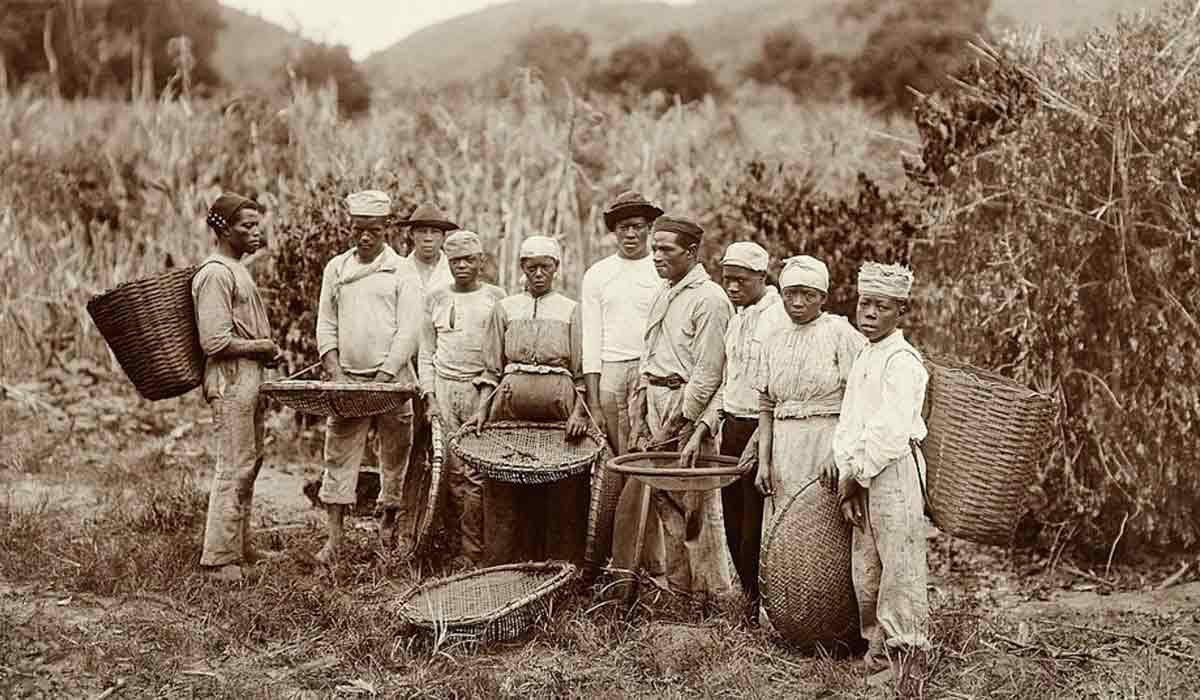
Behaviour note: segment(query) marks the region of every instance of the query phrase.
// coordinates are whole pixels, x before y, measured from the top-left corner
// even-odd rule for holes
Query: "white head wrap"
[[[457,230],[444,239],[442,250],[448,259],[453,259],[483,253],[480,237],[475,233],[467,230]]]
[[[741,267],[758,272],[765,272],[769,264],[769,254],[764,248],[756,243],[748,241],[738,241],[729,245],[721,262],[722,265],[731,265]]]
[[[377,190],[367,190],[350,194],[346,198],[350,214],[357,216],[388,216],[391,212],[391,198],[387,193]]]
[[[829,273],[826,264],[812,256],[803,255],[789,258],[784,261],[783,266],[779,279],[780,288],[803,286],[819,290],[828,294],[829,286]]]
[[[858,291],[860,295],[866,294],[877,295],[905,300],[909,298],[914,278],[913,272],[909,268],[895,264],[884,265],[876,262],[867,262],[862,265],[858,277]]]
[[[535,235],[527,238],[523,241],[519,253],[519,260],[535,257],[549,257],[553,259],[557,262],[561,262],[561,250],[559,244],[555,239],[545,236]]]

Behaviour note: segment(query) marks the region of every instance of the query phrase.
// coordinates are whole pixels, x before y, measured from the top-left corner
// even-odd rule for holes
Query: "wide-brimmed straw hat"
[[[603,212],[604,221],[609,231],[614,231],[618,223],[625,219],[637,216],[645,217],[648,222],[652,222],[663,214],[663,210],[649,202],[639,193],[632,191],[625,191],[619,195],[608,209]]]
[[[417,207],[411,215],[403,224],[410,227],[423,226],[429,226],[446,231],[456,230],[460,228],[457,224],[450,221],[447,217],[436,205],[429,203],[423,203]]]

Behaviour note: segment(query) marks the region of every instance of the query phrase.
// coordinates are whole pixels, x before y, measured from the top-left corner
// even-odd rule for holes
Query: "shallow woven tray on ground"
[[[342,418],[366,417],[390,412],[398,409],[415,394],[414,387],[402,384],[378,382],[340,382],[305,380],[282,380],[265,382],[260,387],[261,393],[286,405],[301,413]]]
[[[481,472],[486,478],[520,484],[541,484],[560,480],[589,470],[604,450],[605,439],[595,431],[576,441],[566,440],[565,422],[495,421],[485,424],[479,433],[461,431],[450,439],[450,447],[455,455]]]
[[[800,648],[810,648],[817,644],[829,646],[854,641],[858,636],[858,610],[851,575],[851,526],[842,518],[836,495],[815,479],[789,499],[769,526],[762,547],[760,576],[763,605],[773,626],[788,643]]]
[[[198,266],[172,270],[149,278],[127,282],[90,299],[86,305],[88,312],[122,368],[140,395],[149,400],[158,400],[179,396],[200,385],[203,379],[204,359],[196,328],[191,283]]]
[[[646,452],[628,454],[610,460],[607,466],[610,470],[638,479],[656,489],[668,491],[701,491],[723,488],[740,478],[746,470],[738,466],[738,459],[726,456],[706,455],[698,458],[696,468],[679,468],[680,452]]]
[[[397,613],[406,623],[439,634],[443,631],[457,637],[469,637],[484,642],[500,641],[514,639],[540,618],[551,611],[554,597],[577,573],[576,567],[569,562],[554,561],[502,565],[463,573],[419,585],[408,592],[397,603]]]
[[[1051,398],[991,372],[941,359],[927,363],[931,371],[926,400],[928,435],[921,447],[927,464],[926,488],[935,524],[948,534],[981,544],[1004,545],[1010,543],[1022,510],[1024,497],[1042,453],[1050,444],[1057,407]]]

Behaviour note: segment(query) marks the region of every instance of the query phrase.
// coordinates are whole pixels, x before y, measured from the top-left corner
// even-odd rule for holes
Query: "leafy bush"
[[[638,96],[650,94],[659,91],[686,104],[710,95],[721,95],[721,90],[714,73],[696,54],[690,42],[682,34],[672,33],[656,44],[644,41],[635,41],[615,49],[605,62],[596,69],[590,81],[592,88],[611,94]]]
[[[295,63],[289,66],[289,77],[313,87],[320,87],[332,81],[337,86],[337,101],[339,110],[343,115],[352,117],[360,115],[369,109],[371,88],[358,64],[352,59],[346,46],[315,43],[305,45]]]

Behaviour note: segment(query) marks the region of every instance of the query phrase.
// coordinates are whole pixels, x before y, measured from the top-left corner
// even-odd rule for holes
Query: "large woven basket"
[[[457,457],[474,467],[486,478],[518,484],[542,484],[557,481],[588,471],[604,451],[606,444],[603,436],[594,431],[579,440],[570,441],[566,439],[565,422],[495,421],[485,424],[479,432],[461,431],[450,439],[450,448]]]
[[[591,566],[600,567],[607,563],[612,553],[612,543],[615,513],[626,478],[623,474],[612,470],[608,465],[610,461],[602,455],[592,473],[590,489],[590,496],[584,561]]]
[[[416,388],[407,384],[380,382],[341,382],[306,380],[282,380],[265,382],[260,387],[261,393],[301,413],[342,418],[357,418],[389,413],[400,408],[416,394]]]
[[[550,614],[555,597],[578,571],[570,562],[552,561],[502,565],[462,573],[422,584],[409,591],[397,602],[397,614],[407,623],[417,628],[449,637],[486,643],[515,639],[537,621]]]
[[[680,452],[645,452],[628,454],[611,459],[606,467],[611,470],[635,478],[658,490],[673,491],[702,491],[719,489],[736,481],[747,471],[739,465],[739,460],[734,457],[709,455],[699,457],[695,468],[678,467]]]
[[[142,397],[151,400],[167,399],[181,395],[200,385],[203,379],[204,359],[196,327],[191,281],[199,266],[171,270],[155,276],[123,283],[90,299],[86,305],[87,310],[121,367]]]
[[[443,491],[444,442],[441,421],[435,418],[429,425],[431,434],[429,448],[424,463],[425,468],[414,474],[410,470],[404,496],[408,512],[417,514],[413,527],[413,555],[424,554],[430,546]]]
[[[926,409],[928,434],[921,447],[927,464],[926,489],[935,525],[948,534],[981,544],[1004,545],[1010,543],[1022,511],[1024,497],[1039,460],[1051,440],[1057,407],[1052,398],[992,372],[939,359],[927,364],[931,375],[927,390]]]
[[[858,611],[851,575],[851,527],[844,519],[839,509],[837,495],[814,479],[789,499],[769,526],[762,547],[760,576],[763,605],[772,625],[788,643],[802,649],[810,649],[819,644],[827,648],[852,642],[858,637]]]

